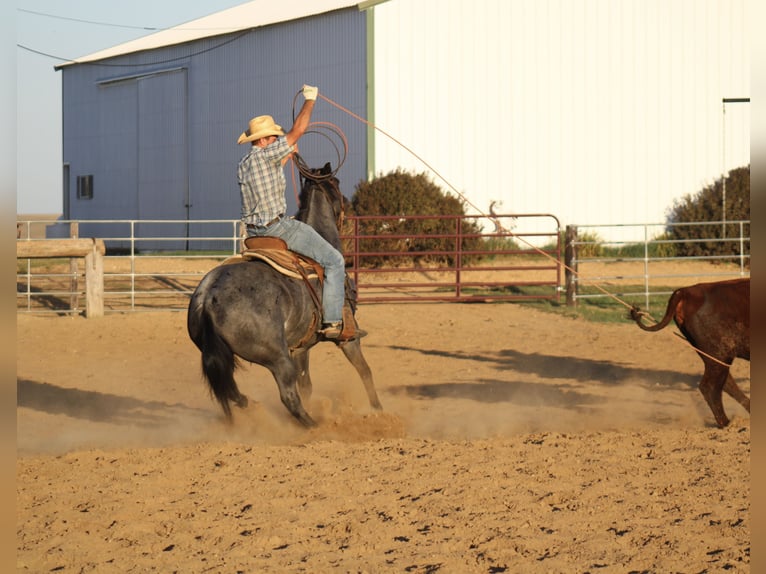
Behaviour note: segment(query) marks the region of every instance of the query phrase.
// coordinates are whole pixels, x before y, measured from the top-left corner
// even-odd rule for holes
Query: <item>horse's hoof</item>
[[[300,416],[296,417],[301,424],[307,429],[312,429],[318,427],[318,423],[310,416],[307,414],[304,416]]]

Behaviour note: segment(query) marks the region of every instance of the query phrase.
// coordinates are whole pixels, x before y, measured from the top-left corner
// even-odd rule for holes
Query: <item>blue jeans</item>
[[[266,236],[279,237],[285,241],[289,249],[313,259],[323,267],[325,276],[322,293],[323,319],[325,323],[338,322],[342,320],[342,309],[344,301],[345,263],[342,254],[323,238],[310,226],[300,221],[291,218],[283,217],[277,222],[267,227],[248,228],[246,233],[250,236]]]

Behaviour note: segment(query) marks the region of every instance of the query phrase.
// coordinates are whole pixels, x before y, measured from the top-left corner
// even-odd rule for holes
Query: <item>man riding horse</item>
[[[239,136],[238,144],[252,143],[250,152],[241,159],[238,165],[238,177],[242,206],[242,220],[246,227],[248,236],[268,236],[282,238],[289,249],[312,259],[324,268],[324,284],[322,292],[323,322],[319,331],[326,339],[339,340],[351,339],[357,336],[355,325],[346,325],[344,330],[342,310],[344,302],[345,263],[342,254],[323,238],[310,226],[293,218],[285,217],[286,207],[286,182],[283,167],[292,154],[297,151],[297,142],[307,129],[318,92],[318,87],[303,85],[302,92],[305,100],[292,128],[287,133],[267,114],[250,119],[248,129]]]

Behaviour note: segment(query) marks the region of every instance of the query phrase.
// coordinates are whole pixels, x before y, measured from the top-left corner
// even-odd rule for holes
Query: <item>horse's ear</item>
[[[330,161],[329,163],[328,161],[323,167],[321,170],[321,174],[324,175],[330,174],[332,170]]]

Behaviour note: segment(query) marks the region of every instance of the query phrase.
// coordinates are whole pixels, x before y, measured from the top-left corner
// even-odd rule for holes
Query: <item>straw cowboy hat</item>
[[[271,115],[261,115],[250,120],[248,129],[240,135],[237,143],[241,144],[255,141],[263,137],[274,135],[281,136],[285,134],[282,127],[276,124]]]

